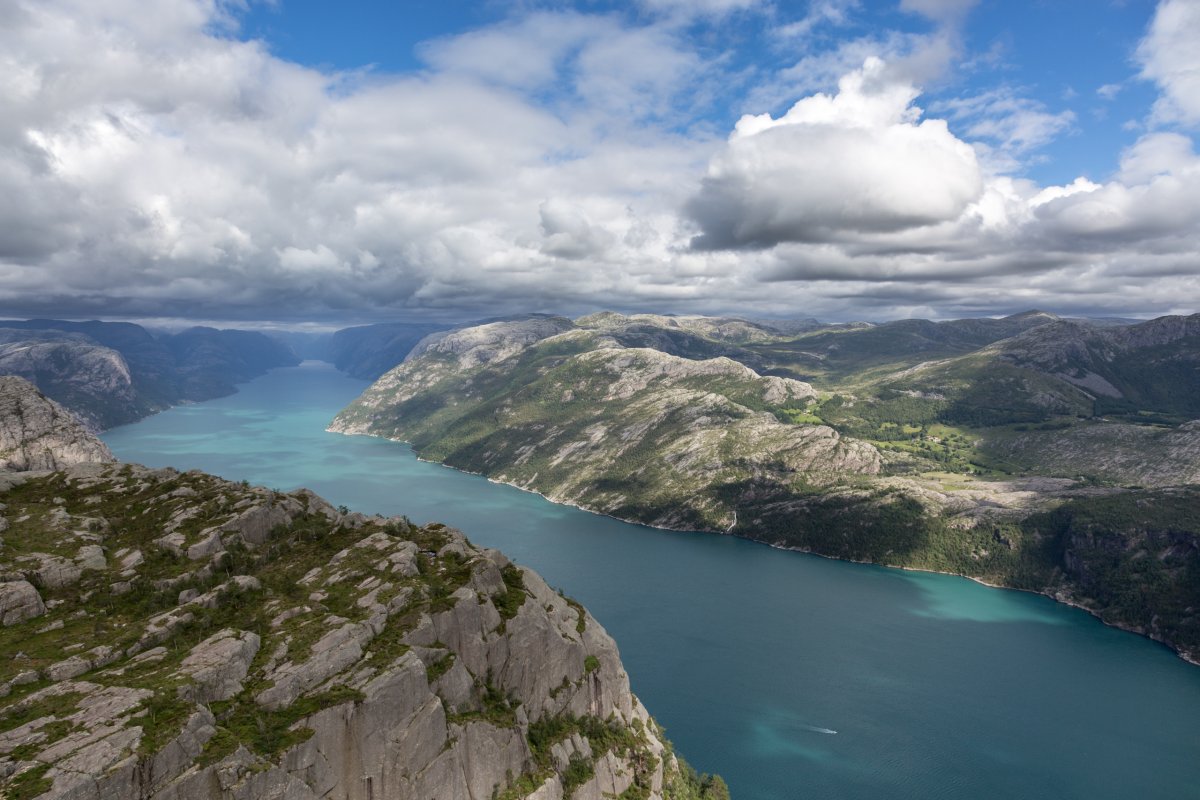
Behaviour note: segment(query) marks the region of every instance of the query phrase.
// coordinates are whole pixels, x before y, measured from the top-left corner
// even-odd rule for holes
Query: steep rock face
[[[275,367],[295,365],[299,360],[287,345],[257,332],[195,328],[176,334],[161,334],[158,338],[136,324],[94,321],[29,320],[0,322],[0,371],[26,377],[48,395],[81,417],[94,430],[131,422],[184,401],[209,399],[234,392],[234,384],[256,377]]]
[[[639,797],[659,798],[689,781],[650,717],[632,693],[614,642],[584,609],[496,551],[478,549],[453,529],[341,512],[307,491],[281,494],[203,475],[137,467],[91,465],[19,482],[0,497],[9,520],[0,573],[31,576],[49,560],[88,563],[65,582],[29,596],[27,579],[0,584],[0,650],[25,656],[0,662],[0,777],[8,796],[85,800],[119,797],[165,800],[430,797],[484,800],[532,796],[597,800],[633,789]],[[275,521],[264,536],[261,520]]]
[[[0,376],[0,469],[15,470],[53,470],[84,462],[110,462],[115,460],[108,448],[93,435],[69,412],[37,390],[35,386],[23,378],[12,376]]]
[[[587,319],[592,328],[575,328],[560,319],[520,328],[486,326],[455,332],[414,351],[407,362],[386,374],[332,422],[331,430],[409,440],[424,457],[485,474],[583,507],[663,527],[726,530],[736,521],[738,505],[750,495],[731,493],[728,487],[755,482],[760,497],[829,482],[848,474],[877,474],[883,460],[870,444],[843,438],[826,426],[781,422],[782,409],[803,407],[817,395],[809,384],[761,374],[729,358],[686,358],[650,348],[624,346],[616,332],[624,318]]]
[[[0,374],[20,376],[74,410],[93,429],[102,428],[121,407],[136,408],[140,402],[128,364],[118,351],[98,344],[84,335],[53,331],[27,331],[0,327]]]
[[[410,351],[425,337],[439,330],[441,326],[418,323],[383,323],[339,330],[330,336],[327,348],[327,356],[339,370],[355,378],[374,380],[403,361]]]

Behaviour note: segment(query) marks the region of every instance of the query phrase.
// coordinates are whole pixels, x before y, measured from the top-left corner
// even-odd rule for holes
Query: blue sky
[[[1149,316],[1195,312],[1200,288],[1200,0],[633,0],[629,2],[314,2],[310,0],[10,0],[0,44],[0,313],[9,316],[168,318],[335,325],[395,319],[459,320],[524,312],[636,311],[862,319],[996,315],[1037,307],[1070,315]]]
[[[1071,113],[1071,122],[1056,136],[1038,147],[1020,171],[1042,183],[1067,183],[1081,175],[1100,181],[1115,170],[1120,151],[1134,142],[1157,94],[1152,83],[1139,78],[1135,52],[1156,6],[1152,0],[983,0],[964,17],[960,32],[962,53],[952,69],[927,85],[922,104],[937,109],[939,102],[973,96],[1001,88],[1037,104],[1049,114]],[[344,0],[333,14],[329,3],[318,0],[280,0],[274,3],[254,3],[241,16],[241,37],[263,39],[279,57],[316,67],[343,70],[367,69],[378,74],[414,72],[429,67],[421,55],[422,43],[505,21],[535,9],[573,9],[588,14],[617,16],[635,24],[648,18],[646,9],[632,2],[505,3],[462,0],[387,2]],[[818,24],[809,37],[799,40],[778,35],[779,30],[806,17],[813,5],[805,2],[775,2],[769,14],[749,10],[718,18],[700,17],[688,25],[695,48],[728,59],[732,91],[714,96],[689,122],[705,122],[725,131],[744,113],[781,113],[800,95],[784,95],[773,106],[749,107],[743,90],[757,82],[768,83],[806,54],[831,52],[844,42],[890,31],[929,35],[939,25],[925,16],[901,10],[894,0],[875,0],[849,5],[842,20]],[[967,130],[966,120],[952,120],[952,129]]]

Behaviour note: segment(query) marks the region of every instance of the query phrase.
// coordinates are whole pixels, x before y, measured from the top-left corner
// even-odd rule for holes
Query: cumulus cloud
[[[688,25],[721,25],[722,14],[771,4],[714,0],[682,26],[678,3],[660,3],[633,15],[536,11],[421,47],[424,69],[400,75],[317,70],[278,59],[263,43],[238,39],[229,4],[215,0],[8,0],[0,38],[0,307],[5,315],[187,317],[199,319],[350,320],[425,314],[443,319],[532,310],[581,311],[597,308],[846,317],[1000,312],[1031,306],[1122,313],[1176,310],[1200,294],[1200,169],[1192,140],[1176,132],[1143,135],[1109,178],[1040,187],[994,156],[1003,149],[1015,165],[1071,121],[1012,93],[980,96],[922,113],[919,88],[958,52],[953,36],[885,33],[819,55],[796,44],[802,59],[839,89],[805,84],[803,69],[755,78],[790,92],[785,114],[746,114],[732,131],[716,130],[694,108],[711,88],[745,79],[734,65],[689,38]],[[1170,46],[1140,50],[1177,122],[1184,120],[1182,70],[1160,65]],[[967,5],[927,1],[905,6],[945,23]],[[754,112],[778,106],[765,90],[743,99]],[[828,1],[812,6],[845,11],[856,4]]]
[[[619,280],[619,275],[575,276],[557,269],[563,260],[630,258],[628,249],[610,255],[607,243],[664,241],[675,220],[665,211],[677,203],[679,176],[697,168],[708,150],[703,137],[684,139],[671,132],[637,136],[633,120],[672,107],[676,93],[705,65],[662,29],[573,14],[540,14],[425,48],[432,70],[405,76],[334,75],[274,58],[262,44],[212,33],[227,22],[218,4],[201,0],[165,0],[147,11],[119,3],[18,3],[0,34],[0,51],[8,68],[0,74],[0,301],[13,313],[263,315],[381,314],[458,305],[467,314],[507,300],[541,304]],[[531,98],[562,69],[574,77],[552,108]],[[485,73],[477,51],[505,67]],[[509,55],[537,53],[518,65]],[[549,42],[566,43],[555,52],[539,46]]]
[[[836,95],[818,94],[802,99],[777,120],[769,115],[745,116],[738,122],[725,150],[712,161],[698,195],[689,202],[689,211],[703,231],[693,244],[698,248],[767,247],[783,242],[827,241],[848,233],[888,232],[935,224],[957,218],[982,191],[982,177],[973,149],[950,133],[943,120],[919,120],[921,111],[912,104],[918,93],[913,86],[888,80],[884,63],[872,57],[859,69],[843,77]]]
[[[1154,108],[1154,119],[1161,122],[1179,122],[1189,125],[1200,125],[1200,45],[1200,4],[1193,0],[1165,0],[1159,4],[1147,34],[1140,44],[1137,53],[1142,65],[1142,76],[1156,82],[1163,93]]]
[[[1042,226],[1041,236],[1080,242],[1079,246],[1096,245],[1114,241],[1125,242],[1147,248],[1160,249],[1165,243],[1157,240],[1182,238],[1186,248],[1196,245],[1194,232],[1200,224],[1200,160],[1193,151],[1190,139],[1177,134],[1159,133],[1145,136],[1123,154],[1120,169],[1115,179],[1103,185],[1088,185],[1086,191],[1070,193],[1039,205],[1035,213]]]

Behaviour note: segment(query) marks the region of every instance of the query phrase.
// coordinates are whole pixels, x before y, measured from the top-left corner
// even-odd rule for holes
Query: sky
[[[451,321],[525,312],[580,314],[600,309],[839,320],[991,316],[1038,308],[1066,315],[1144,317],[1200,311],[1200,0],[665,0],[322,2],[314,0],[0,0],[0,315],[329,325],[408,319]]]

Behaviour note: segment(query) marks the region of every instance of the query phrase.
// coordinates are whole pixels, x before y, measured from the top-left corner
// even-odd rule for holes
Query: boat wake
[[[807,730],[818,733],[829,735],[836,735],[838,731],[827,728],[807,725],[802,726]]]

